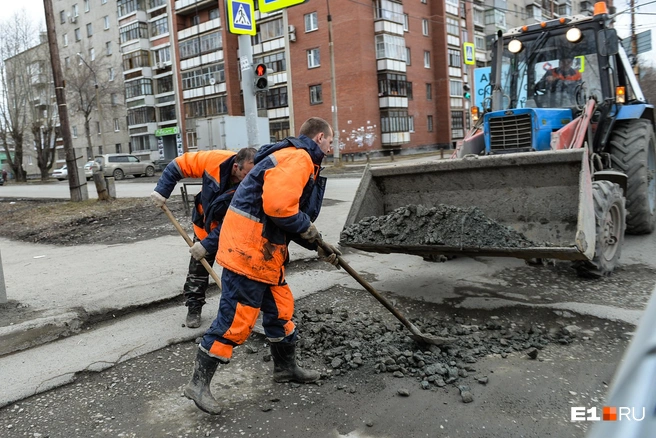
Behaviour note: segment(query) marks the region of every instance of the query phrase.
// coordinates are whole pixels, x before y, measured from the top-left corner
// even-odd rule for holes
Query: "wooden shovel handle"
[[[161,207],[171,222],[175,227],[179,233],[185,240],[190,248],[194,244],[193,242],[184,229],[183,229],[166,204]],[[205,258],[200,260],[200,261],[207,271],[212,277],[216,283],[221,291],[221,280],[213,269],[209,264]]]

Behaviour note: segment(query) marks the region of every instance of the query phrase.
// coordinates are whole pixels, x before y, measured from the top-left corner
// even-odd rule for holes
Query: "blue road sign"
[[[234,34],[256,35],[256,30],[255,21],[253,12],[254,10],[254,5],[253,0],[227,0],[228,20],[229,31]]]
[[[483,67],[474,69],[474,105],[482,109],[484,99],[491,96],[492,89],[491,88],[491,67]]]
[[[259,10],[264,13],[272,12],[302,3],[303,3],[307,0],[258,0],[259,4]]]

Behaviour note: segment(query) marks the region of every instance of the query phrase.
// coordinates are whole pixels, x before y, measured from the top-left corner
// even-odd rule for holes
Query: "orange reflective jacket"
[[[214,253],[218,244],[218,237],[220,230],[220,225],[236,188],[230,181],[232,169],[235,160],[236,152],[224,150],[212,150],[186,153],[176,158],[168,164],[159,180],[155,190],[166,198],[170,196],[177,182],[184,178],[202,178],[202,188],[195,198],[195,209],[192,216],[192,220],[195,234],[209,253]]]
[[[227,269],[256,281],[274,285],[281,284],[284,278],[284,265],[288,257],[288,242],[293,239],[303,246],[313,249],[317,246],[300,240],[299,234],[306,231],[319,212],[325,186],[325,178],[319,176],[321,162],[324,155],[320,148],[312,139],[302,135],[298,138],[288,138],[279,143],[262,147],[254,159],[255,166],[242,182],[237,190],[224,220],[217,257],[217,262]]]

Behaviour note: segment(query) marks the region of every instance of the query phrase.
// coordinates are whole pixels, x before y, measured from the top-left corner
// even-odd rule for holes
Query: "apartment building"
[[[117,19],[117,2],[113,0],[53,0],[53,6],[60,57],[67,90],[67,100],[73,145],[77,156],[92,159],[95,155],[129,151],[129,140],[126,122],[126,109],[123,91],[124,87],[121,71],[121,56],[119,48],[119,29]],[[58,163],[64,164],[65,159],[63,149],[58,154]]]

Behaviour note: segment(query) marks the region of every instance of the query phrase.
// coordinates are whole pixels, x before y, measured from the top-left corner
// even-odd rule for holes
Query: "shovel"
[[[411,333],[410,337],[417,342],[425,344],[440,345],[450,344],[456,340],[453,338],[446,338],[423,333],[403,315],[386,299],[378,292],[347,263],[341,256],[337,256],[338,263],[348,273],[386,308],[400,321],[406,326]],[[326,247],[323,241],[320,238],[317,242],[327,254],[331,254],[330,249]]]
[[[166,204],[161,207],[171,222],[175,227],[179,233],[185,240],[190,248],[194,243],[188,235],[174,216]],[[221,280],[213,269],[209,264],[205,258],[200,260],[207,271],[212,277],[218,286],[219,290],[221,290]]]

